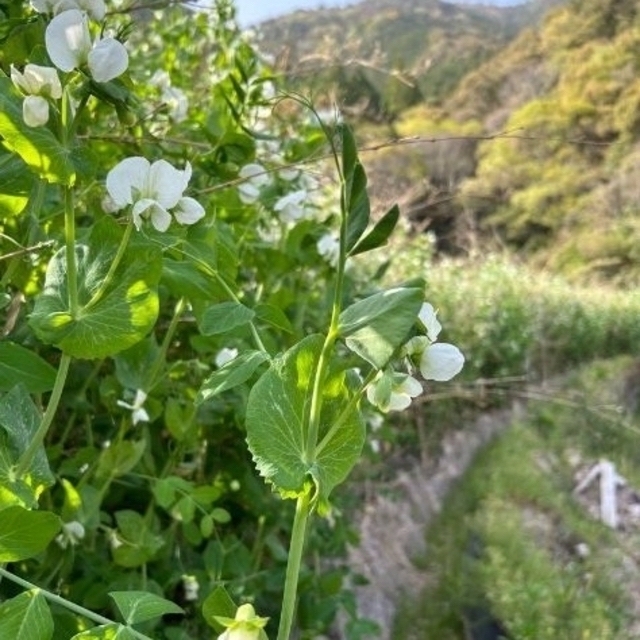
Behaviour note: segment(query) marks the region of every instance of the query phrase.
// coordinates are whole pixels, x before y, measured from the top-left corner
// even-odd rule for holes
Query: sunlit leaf
[[[73,165],[70,159],[70,152],[60,144],[50,130],[45,127],[29,127],[24,123],[22,111],[22,100],[9,78],[0,76],[0,143],[7,149],[16,153],[34,171],[41,177],[50,182],[71,185],[75,179],[75,173]]]
[[[13,562],[33,557],[44,550],[61,528],[61,521],[55,514],[43,511],[31,511],[17,505],[6,508],[0,511],[0,521],[2,525],[0,529],[0,563]]]
[[[49,640],[53,637],[54,627],[53,619],[46,600],[40,591],[32,590],[23,593],[2,603],[0,607],[0,638],[11,640]]]
[[[146,247],[130,247],[115,273],[113,280],[102,298],[90,308],[84,308],[100,286],[114,258],[123,232],[114,221],[105,217],[93,228],[87,243],[76,245],[78,292],[80,309],[75,317],[70,313],[66,258],[64,248],[54,255],[48,267],[44,289],[37,299],[30,321],[31,326],[42,341],[56,346],[69,355],[79,358],[95,359],[115,354],[141,341],[154,325],[158,314],[158,295],[156,289],[161,270],[159,251]]]

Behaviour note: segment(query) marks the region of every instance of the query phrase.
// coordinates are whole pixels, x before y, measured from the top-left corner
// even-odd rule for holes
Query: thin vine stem
[[[134,225],[132,221],[130,221],[127,226],[124,234],[119,246],[116,254],[105,277],[99,287],[88,302],[83,308],[83,310],[87,310],[94,306],[101,300],[112,281],[116,271],[119,266],[131,236]]]
[[[175,307],[173,316],[164,337],[159,351],[151,368],[151,372],[148,379],[148,384],[149,388],[143,391],[149,391],[156,383],[161,368],[166,358],[167,353],[176,331],[182,314],[186,307],[186,302],[185,298],[180,298]]]
[[[18,461],[16,472],[17,477],[21,477],[27,470],[30,466],[39,448],[43,443],[58,407],[61,396],[63,391],[67,376],[71,359],[67,354],[63,354],[60,361],[54,385],[48,405],[40,424],[29,445]]]
[[[42,594],[46,599],[90,620],[100,625],[118,625],[119,623],[95,613],[60,596],[27,581],[1,567],[0,568],[0,576],[1,576],[30,591],[33,590]],[[132,635],[139,640],[152,640],[152,639],[130,627],[126,626],[127,631]]]

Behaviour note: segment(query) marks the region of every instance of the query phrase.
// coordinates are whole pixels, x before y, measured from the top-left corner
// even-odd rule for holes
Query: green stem
[[[330,443],[336,433],[342,426],[347,417],[353,408],[360,400],[366,389],[378,373],[378,369],[372,369],[363,383],[359,391],[352,396],[345,408],[332,425],[316,448],[315,451],[315,456],[319,455],[324,448]]]
[[[112,281],[116,271],[119,266],[131,236],[133,228],[133,222],[129,222],[119,246],[115,257],[111,264],[109,269],[105,277],[99,287],[86,305],[84,305],[83,310],[88,310],[100,301]]]
[[[321,351],[316,369],[311,398],[307,436],[305,451],[306,455],[306,461],[310,466],[315,461],[317,444],[323,399],[322,391],[330,358],[336,339],[336,334],[330,331],[326,338]]]
[[[306,528],[310,513],[310,496],[311,488],[307,488],[297,501],[287,565],[280,622],[278,631],[277,640],[289,640],[296,606],[298,579],[306,534]]]
[[[112,625],[119,624],[107,618],[106,618],[51,592],[37,586],[23,579],[0,567],[0,575],[28,590],[34,590],[42,594],[46,599],[90,620],[100,625]],[[140,640],[151,640],[148,636],[144,635],[130,627],[126,626],[128,632],[136,638]]]
[[[65,238],[67,273],[68,299],[70,315],[75,319],[78,313],[78,296],[77,269],[75,247],[75,222],[73,192],[70,187],[64,187]]]
[[[165,334],[160,350],[151,369],[151,373],[147,379],[148,383],[148,388],[143,391],[149,391],[155,384],[162,366],[165,361],[168,350],[178,325],[181,316],[186,306],[185,298],[181,298],[176,305],[173,316]]]
[[[16,469],[16,473],[17,477],[21,477],[30,466],[39,448],[42,444],[45,438],[58,406],[66,380],[71,357],[63,353],[60,362],[54,385],[48,405],[38,428],[27,449],[22,455],[18,461]]]

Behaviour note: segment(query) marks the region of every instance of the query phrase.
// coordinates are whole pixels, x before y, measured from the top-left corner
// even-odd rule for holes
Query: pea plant
[[[332,513],[331,494],[358,462],[365,444],[367,416],[406,409],[423,388],[414,373],[427,380],[448,380],[459,372],[465,359],[455,346],[437,341],[441,328],[420,277],[381,291],[352,259],[386,244],[399,219],[397,206],[372,221],[366,176],[351,127],[299,96],[277,96],[269,68],[234,22],[233,5],[221,0],[209,11],[193,12],[180,6],[105,4],[103,0],[0,1],[0,303],[3,332],[0,349],[0,637],[27,640],[126,640],[143,638],[244,640],[289,639],[295,625],[301,637],[312,637],[331,621],[343,573],[318,578],[323,568],[305,561],[305,548],[327,547],[339,534]],[[318,533],[325,522],[333,523],[324,539]]]

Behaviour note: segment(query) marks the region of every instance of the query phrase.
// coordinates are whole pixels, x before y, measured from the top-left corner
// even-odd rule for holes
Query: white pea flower
[[[245,180],[238,186],[239,196],[242,202],[246,204],[251,204],[256,202],[260,195],[260,189],[270,184],[270,179],[263,166],[256,163],[246,164],[240,171],[238,177]]]
[[[139,422],[149,422],[150,418],[143,406],[147,398],[147,394],[142,390],[138,389],[135,396],[133,405],[121,400],[117,400],[117,405],[124,408],[129,409],[132,413],[132,421],[134,426]]]
[[[125,544],[118,534],[117,530],[111,529],[108,534],[108,538],[111,549],[114,551]]]
[[[250,604],[242,604],[237,610],[234,619],[218,616],[214,616],[217,622],[227,627],[225,631],[218,636],[218,640],[259,640],[261,633],[269,618],[264,618],[256,616],[254,607]]]
[[[368,401],[384,412],[403,410],[410,406],[412,399],[421,394],[423,390],[422,386],[419,381],[407,374],[398,373],[391,371],[386,371],[381,375],[368,386],[366,392]]]
[[[58,14],[64,11],[75,9],[85,11],[92,18],[97,21],[102,21],[106,13],[106,7],[103,0],[31,0],[31,5],[38,13]]]
[[[303,204],[307,197],[307,192],[304,190],[299,190],[288,194],[279,199],[274,206],[274,210],[279,213],[281,219],[285,222],[295,222],[304,216],[304,206]]]
[[[288,166],[282,156],[278,154],[276,149],[275,153],[271,159],[274,164],[281,166],[277,173],[278,177],[283,180],[287,182],[291,182],[297,179],[300,175],[301,171],[298,167],[292,166]]]
[[[238,356],[238,350],[234,348],[230,348],[224,347],[216,354],[214,361],[218,369],[234,359]]]
[[[442,328],[436,317],[435,311],[432,305],[425,303],[420,310],[419,319],[426,331],[427,335],[414,337],[405,344],[402,350],[402,354],[413,360],[418,360],[420,372],[424,380],[448,381],[460,372],[464,364],[464,356],[456,346],[448,343],[441,343],[435,342]]]
[[[169,74],[165,71],[161,70],[157,70],[150,79],[149,82],[160,89],[161,93],[160,97],[161,101],[169,107],[170,113],[170,117],[177,123],[181,122],[187,117],[188,105],[188,100],[186,95],[182,90],[172,86]]]
[[[340,252],[340,243],[338,238],[331,232],[327,232],[319,239],[316,245],[318,252],[326,261],[334,267],[336,267],[338,263]]]
[[[200,586],[198,581],[196,577],[192,575],[182,575],[182,581],[184,592],[184,599],[188,602],[193,602],[198,600]]]
[[[64,72],[69,72],[87,64],[92,78],[98,82],[107,82],[121,75],[128,68],[128,55],[124,45],[114,38],[97,38],[92,44],[87,16],[78,9],[63,11],[48,24],[45,34],[45,42],[47,51],[54,65]]]
[[[85,528],[79,521],[72,521],[63,524],[61,533],[56,538],[56,542],[62,549],[66,549],[69,545],[76,546],[85,536]]]
[[[191,165],[187,162],[184,170],[178,170],[162,159],[151,163],[143,157],[131,157],[121,161],[107,175],[106,184],[107,190],[116,210],[132,205],[132,217],[137,230],[141,228],[143,219],[148,218],[157,230],[163,232],[168,229],[173,215],[180,224],[193,224],[202,218],[205,214],[204,208],[195,199],[182,196],[191,176]]]
[[[188,100],[186,94],[181,89],[174,87],[168,87],[162,90],[161,97],[162,102],[169,107],[169,115],[176,123],[180,123],[186,119],[188,110]]]
[[[42,126],[47,123],[49,116],[49,104],[47,98],[58,99],[62,97],[62,87],[57,72],[54,68],[31,64],[27,64],[21,74],[12,64],[10,70],[12,83],[26,96],[23,102],[23,119],[28,126],[35,127]]]

